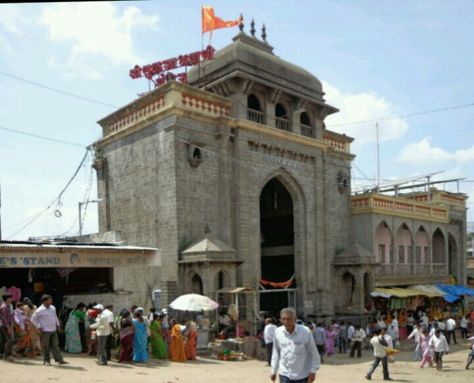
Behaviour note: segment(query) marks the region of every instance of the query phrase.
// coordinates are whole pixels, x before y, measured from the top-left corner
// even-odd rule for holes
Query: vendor
[[[233,330],[232,321],[231,317],[230,317],[223,308],[219,312],[219,319],[218,317],[219,325],[219,336],[224,338],[228,338],[229,334],[230,331]]]

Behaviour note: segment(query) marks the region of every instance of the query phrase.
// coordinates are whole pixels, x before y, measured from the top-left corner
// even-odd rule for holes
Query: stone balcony
[[[443,283],[449,281],[448,268],[447,264],[443,263],[439,264],[381,264],[376,267],[376,286],[382,286],[401,285],[418,284]]]
[[[352,197],[352,214],[374,213],[378,213],[386,215],[443,223],[449,223],[448,210],[444,207],[433,205],[429,203],[419,202],[409,199],[372,193],[359,194]]]

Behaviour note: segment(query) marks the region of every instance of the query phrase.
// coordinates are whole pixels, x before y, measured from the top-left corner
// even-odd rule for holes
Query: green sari
[[[163,338],[160,321],[154,319],[150,325],[150,333],[151,331],[150,341],[152,352],[152,357],[160,359],[167,359],[167,350]]]

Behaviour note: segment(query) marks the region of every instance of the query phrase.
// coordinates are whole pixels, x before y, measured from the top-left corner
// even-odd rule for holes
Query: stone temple
[[[427,200],[417,195],[391,197],[374,194],[351,196],[351,137],[325,129],[325,117],[339,110],[325,102],[321,81],[309,72],[280,58],[266,41],[240,32],[229,45],[216,52],[214,59],[193,67],[188,73],[188,83],[169,81],[99,121],[104,134],[94,145],[101,160],[97,163],[100,232],[116,231],[127,244],[160,248],[162,266],[158,267],[137,267],[113,270],[113,283],[131,290],[130,302],[150,306],[151,291],[160,289],[162,308],[181,293],[195,292],[214,297],[224,288],[245,287],[255,293],[245,297],[249,319],[259,310],[275,310],[294,304],[301,313],[331,315],[349,310],[361,313],[368,303],[370,291],[377,286],[406,285],[422,280],[426,283],[442,281],[452,274],[460,281],[464,279],[465,197],[459,194],[443,200]],[[433,263],[434,248],[437,258]]]

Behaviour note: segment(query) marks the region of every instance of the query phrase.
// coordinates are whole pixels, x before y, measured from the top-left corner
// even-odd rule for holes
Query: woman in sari
[[[181,332],[181,328],[176,319],[172,319],[170,322],[171,334],[171,338],[169,346],[169,357],[171,361],[178,362],[182,362],[186,361],[186,357],[184,343],[183,338]]]
[[[17,339],[16,348],[16,352],[24,356],[35,357],[31,339],[27,325],[29,319],[26,314],[24,308],[25,305],[21,302],[17,302],[13,317],[14,318],[15,338]]]
[[[196,324],[193,322],[189,322],[187,326],[186,335],[185,353],[186,353],[187,360],[196,360],[197,339],[197,335]]]
[[[153,315],[153,319],[150,325],[151,336],[150,340],[152,352],[153,357],[160,359],[167,359],[167,350],[163,338],[163,334],[161,328],[161,323],[159,315],[155,313]]]
[[[420,345],[422,353],[422,360],[419,368],[423,368],[426,363],[428,363],[431,368],[433,365],[432,357],[432,353],[431,349],[429,345],[430,337],[428,329],[424,328],[422,332],[420,339]]]
[[[36,327],[31,320],[31,319],[37,308],[33,303],[29,297],[25,297],[24,302],[25,303],[24,308],[24,312],[28,319],[25,323],[25,327],[29,337],[30,337],[31,341],[32,352],[33,356],[41,355],[40,334],[39,330]]]
[[[133,343],[134,339],[133,324],[129,311],[123,310],[120,314],[121,319],[120,320],[119,334],[120,338],[120,348],[119,361],[120,363],[129,362],[133,361]]]
[[[66,341],[65,342],[65,351],[69,353],[81,353],[83,350],[83,346],[81,340],[79,325],[79,321],[84,321],[85,315],[85,303],[79,303],[76,307],[76,309],[71,311],[68,318],[65,328]]]
[[[147,362],[148,358],[147,346],[148,340],[147,328],[144,320],[142,314],[142,310],[135,310],[135,317],[133,320],[133,328],[134,332],[133,343],[133,362],[138,363],[143,363]]]
[[[326,337],[326,355],[329,356],[334,354],[335,342],[337,334],[336,330],[331,326],[329,324],[328,326],[325,333]]]

